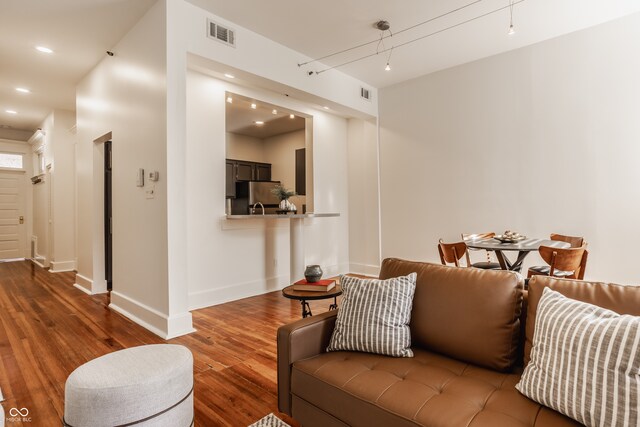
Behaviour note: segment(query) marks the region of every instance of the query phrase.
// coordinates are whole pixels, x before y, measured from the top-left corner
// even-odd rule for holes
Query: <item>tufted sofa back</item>
[[[413,345],[453,357],[457,359],[499,371],[509,371],[518,360],[518,351],[521,347],[521,328],[520,321],[523,297],[523,278],[515,272],[452,267],[435,264],[388,258],[383,261],[380,273],[380,279],[402,276],[413,272],[417,272],[417,283],[410,325]]]

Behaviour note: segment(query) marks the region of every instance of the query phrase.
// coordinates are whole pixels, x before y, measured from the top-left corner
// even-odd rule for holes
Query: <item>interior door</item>
[[[24,171],[6,171],[4,170],[0,172],[0,260],[16,259],[25,257],[26,245],[26,228],[24,222],[25,204],[25,175]]]

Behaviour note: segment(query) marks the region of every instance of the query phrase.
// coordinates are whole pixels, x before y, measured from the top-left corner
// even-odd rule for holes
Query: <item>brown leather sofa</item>
[[[290,415],[305,427],[356,426],[376,427],[407,426],[523,427],[576,426],[576,422],[521,395],[515,388],[530,352],[537,304],[546,285],[569,297],[598,305],[625,314],[640,315],[640,288],[536,276],[531,279],[528,292],[524,290],[522,277],[512,272],[451,267],[386,258],[379,273],[382,279],[418,272],[411,322],[413,358],[397,358],[357,352],[325,352],[337,317],[334,310],[298,321],[278,329],[278,399],[280,411]]]

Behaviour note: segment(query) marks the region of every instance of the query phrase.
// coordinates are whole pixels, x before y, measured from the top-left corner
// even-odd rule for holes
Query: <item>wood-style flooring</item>
[[[108,308],[108,295],[89,296],[73,287],[75,273],[51,273],[26,261],[0,264],[0,386],[5,399],[2,404],[8,417],[10,408],[28,408],[31,421],[24,426],[60,426],[64,408],[64,386],[67,376],[81,364],[112,351],[139,345],[167,342]],[[247,426],[271,412],[293,426],[299,426],[296,422],[277,410],[276,331],[279,326],[301,318],[300,302],[286,299],[278,291],[267,294],[194,311],[193,323],[198,332],[167,341],[187,346],[194,354],[195,406],[196,426]],[[310,302],[314,314],[326,311],[331,300]],[[7,426],[22,425],[12,421]]]

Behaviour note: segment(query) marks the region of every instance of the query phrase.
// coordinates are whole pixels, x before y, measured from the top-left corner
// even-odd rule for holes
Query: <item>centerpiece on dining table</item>
[[[525,239],[526,239],[526,236],[519,233],[508,230],[507,230],[501,235],[495,235],[494,238],[495,239],[503,243],[516,243]]]

